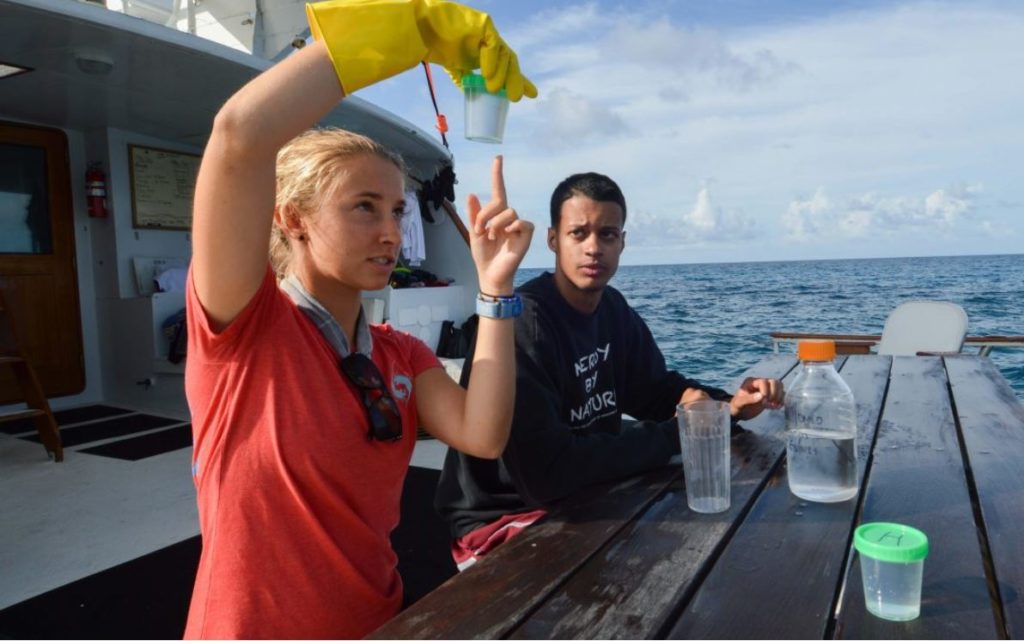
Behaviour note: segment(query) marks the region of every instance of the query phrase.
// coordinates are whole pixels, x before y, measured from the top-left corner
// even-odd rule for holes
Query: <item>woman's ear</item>
[[[290,240],[296,240],[303,241],[307,238],[304,219],[299,214],[295,207],[290,205],[276,206],[274,212],[274,224],[279,227]]]

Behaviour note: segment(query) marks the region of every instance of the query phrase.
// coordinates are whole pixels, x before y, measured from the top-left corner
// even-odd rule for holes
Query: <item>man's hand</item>
[[[733,397],[730,403],[732,417],[742,420],[747,420],[756,417],[765,409],[776,409],[781,408],[784,400],[784,390],[782,382],[776,379],[752,378],[746,378]]]
[[[700,389],[694,388],[686,388],[679,399],[679,405],[685,405],[689,403],[701,400],[708,400],[711,398],[707,393]]]

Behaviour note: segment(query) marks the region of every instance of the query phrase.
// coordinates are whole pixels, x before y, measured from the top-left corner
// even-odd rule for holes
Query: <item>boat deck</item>
[[[0,529],[0,638],[181,638],[200,548],[195,492],[191,477],[191,426],[183,414],[142,412],[109,405],[94,405],[55,412],[65,447],[65,462],[51,463],[29,422],[0,424],[0,466],[5,490],[0,496],[4,527]],[[392,536],[410,603],[456,572],[447,552],[448,538],[444,525],[433,512],[432,497],[446,447],[435,440],[418,441],[403,498],[403,523]]]

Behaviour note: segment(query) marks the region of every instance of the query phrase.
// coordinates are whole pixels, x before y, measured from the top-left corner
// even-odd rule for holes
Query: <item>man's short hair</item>
[[[580,195],[599,202],[614,202],[622,208],[624,225],[627,211],[624,197],[619,187],[613,180],[606,176],[595,172],[586,172],[572,175],[562,181],[555,189],[551,198],[550,209],[551,227],[558,229],[560,221],[562,204],[573,197]]]

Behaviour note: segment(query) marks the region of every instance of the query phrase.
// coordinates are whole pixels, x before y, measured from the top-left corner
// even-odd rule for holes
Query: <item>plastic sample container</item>
[[[928,554],[929,548],[927,536],[918,529],[901,524],[877,522],[863,524],[855,530],[854,545],[860,556],[862,577],[866,607],[870,613],[881,618],[894,621],[909,621],[917,618],[920,613],[921,592],[924,560]]]
[[[504,88],[495,93],[488,92],[483,76],[474,73],[462,76],[462,86],[465,98],[465,137],[473,141],[500,144],[503,139],[509,104]]]

